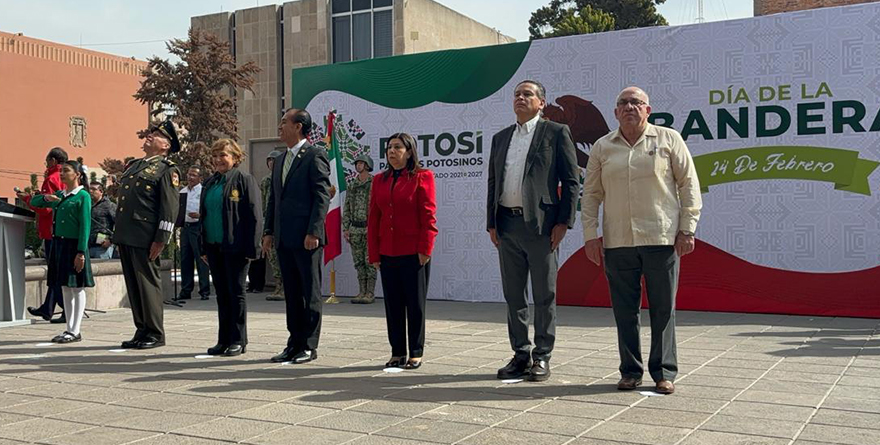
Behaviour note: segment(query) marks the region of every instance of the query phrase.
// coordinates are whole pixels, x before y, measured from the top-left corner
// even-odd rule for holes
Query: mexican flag
[[[327,243],[324,249],[324,261],[325,265],[341,254],[342,248],[342,194],[345,190],[346,186],[345,171],[342,164],[341,154],[336,136],[335,126],[337,117],[335,111],[331,111],[328,117],[327,131],[328,153],[330,168],[330,177],[332,188],[334,192],[330,202],[328,213],[325,222],[325,228]]]

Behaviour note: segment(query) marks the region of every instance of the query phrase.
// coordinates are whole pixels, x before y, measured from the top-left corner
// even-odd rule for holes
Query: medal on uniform
[[[240,196],[239,192],[237,189],[233,189],[231,192],[229,199],[233,202],[239,202],[240,198],[239,196]]]

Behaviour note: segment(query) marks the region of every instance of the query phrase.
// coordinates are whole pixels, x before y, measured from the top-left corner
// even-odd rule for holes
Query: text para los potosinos
[[[438,134],[425,134],[413,135],[416,141],[422,166],[428,168],[465,167],[472,166],[481,167],[483,163],[483,138],[482,131],[466,131],[456,134],[446,132]],[[385,169],[388,165],[385,161],[385,149],[380,149],[379,153],[380,159],[379,170]],[[387,147],[388,137],[379,138],[379,147]]]
[[[709,90],[709,105],[730,104],[745,104],[737,109],[716,108],[716,127],[711,129],[701,109],[689,111],[679,131],[685,140],[692,136],[699,136],[706,140],[755,137],[760,138],[779,136],[788,132],[794,127],[797,135],[819,135],[829,133],[840,134],[847,128],[856,133],[880,131],[880,110],[873,110],[870,116],[864,103],[856,100],[830,101],[830,128],[826,116],[829,105],[825,100],[834,97],[830,88],[824,81],[814,88],[805,83],[799,86],[800,100],[817,99],[822,100],[796,103],[794,110],[775,104],[748,106],[755,100],[759,102],[782,102],[792,100],[792,85],[765,86],[759,87],[750,94],[746,88],[729,87],[723,90]],[[652,124],[678,129],[675,116],[666,112],[655,112],[648,118]]]

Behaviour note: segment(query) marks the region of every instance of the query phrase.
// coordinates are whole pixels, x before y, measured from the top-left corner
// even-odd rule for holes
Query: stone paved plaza
[[[502,383],[494,374],[510,357],[503,304],[429,301],[425,363],[420,369],[388,374],[380,368],[389,357],[381,300],[370,306],[343,304],[326,306],[318,361],[304,365],[272,364],[268,359],[283,348],[286,336],[282,302],[266,302],[260,294],[250,296],[248,353],[234,358],[198,358],[216,339],[215,301],[192,301],[183,308],[165,307],[168,346],[154,350],[118,352],[119,343],[132,335],[133,325],[127,308],[93,316],[84,322],[84,342],[67,345],[45,345],[61,326],[45,323],[0,329],[0,444],[27,442],[50,444],[203,444],[229,442],[253,444],[577,444],[880,444],[880,320],[678,312],[680,368],[676,394],[660,397],[649,392],[617,392],[617,346],[609,309],[559,307],[559,324],[550,380],[543,383]]]

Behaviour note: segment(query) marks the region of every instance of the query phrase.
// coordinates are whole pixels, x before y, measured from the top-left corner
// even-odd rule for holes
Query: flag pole
[[[336,281],[335,258],[330,261],[330,296],[325,300],[325,304],[337,304],[341,302],[336,296]],[[328,117],[328,141],[332,141],[334,137],[333,133],[335,130],[335,115],[334,117],[335,110],[332,109]],[[334,189],[331,184],[331,197],[337,193],[340,193],[340,190]]]

